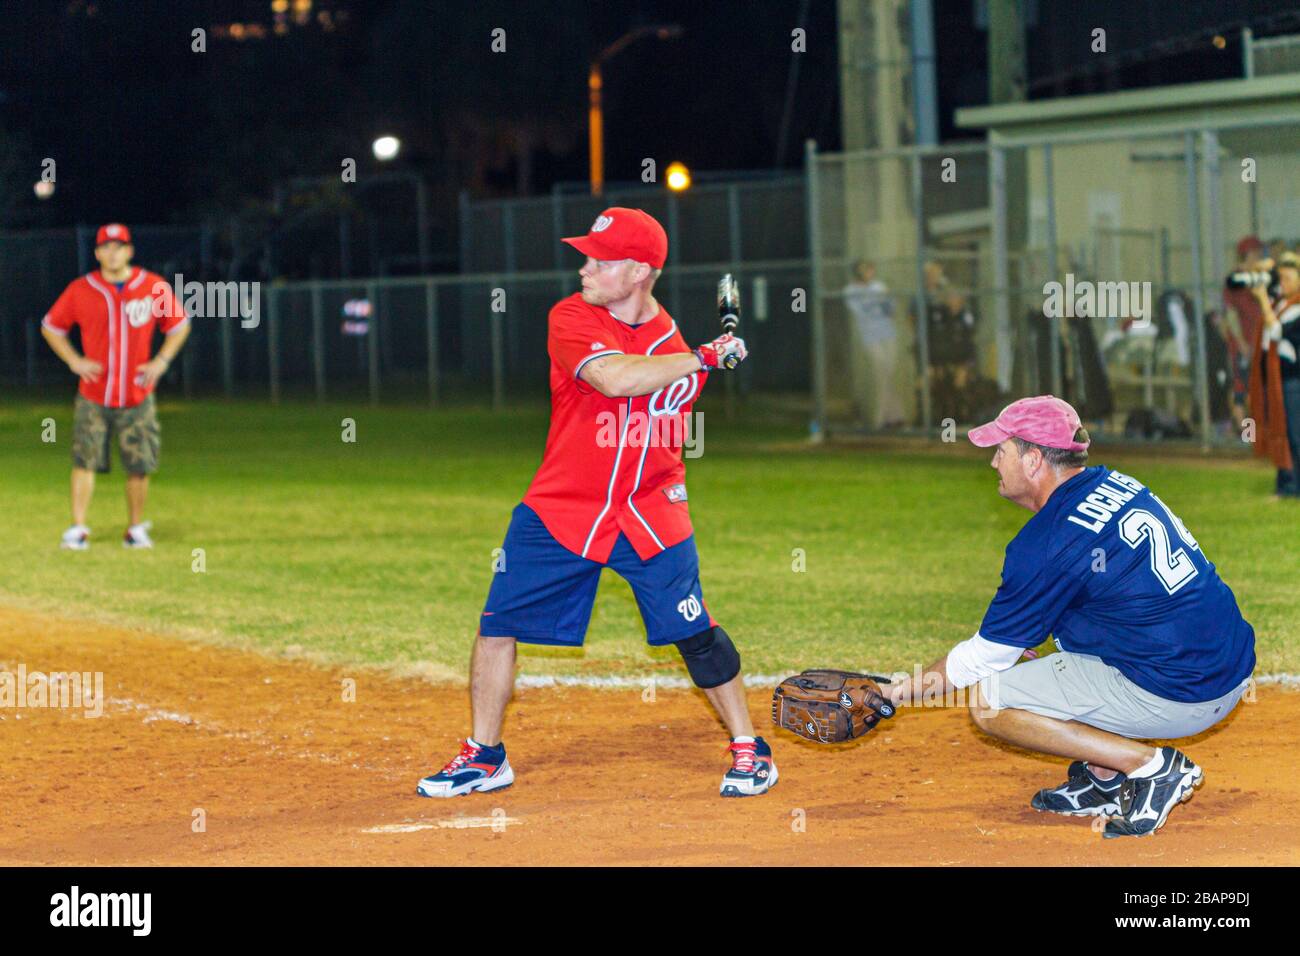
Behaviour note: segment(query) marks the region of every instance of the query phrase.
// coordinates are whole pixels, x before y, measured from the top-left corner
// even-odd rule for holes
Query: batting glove
[[[727,333],[695,350],[695,354],[700,362],[702,370],[707,371],[716,368],[726,368],[725,360],[730,356],[736,356],[737,362],[743,361],[748,353],[744,340],[731,334]]]

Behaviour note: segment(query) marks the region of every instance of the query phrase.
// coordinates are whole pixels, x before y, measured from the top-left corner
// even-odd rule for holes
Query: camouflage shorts
[[[75,404],[72,454],[74,466],[102,473],[110,472],[112,437],[116,435],[124,469],[132,475],[148,475],[157,471],[160,449],[160,430],[153,396],[149,395],[139,405],[129,408],[107,408],[78,395]]]

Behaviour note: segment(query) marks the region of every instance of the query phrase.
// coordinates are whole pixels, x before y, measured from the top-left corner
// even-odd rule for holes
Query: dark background
[[[666,0],[506,2],[502,0],[314,0],[305,24],[284,15],[285,32],[277,35],[271,0],[0,0],[0,227],[48,227],[107,221],[183,222],[253,211],[269,204],[275,183],[294,175],[337,175],[342,157],[355,157],[362,171],[375,168],[369,143],[387,131],[404,140],[396,166],[419,171],[431,185],[435,216],[450,219],[461,188],[478,197],[546,193],[556,182],[581,182],[587,175],[586,72],[592,53],[639,23],[679,23],[685,34],[673,41],[642,40],[625,50],[605,71],[607,180],[634,180],[644,157],[682,161],[695,170],[798,168],[804,139],[813,136],[824,151],[840,148],[836,3],[828,0]],[[1030,98],[1240,75],[1239,27],[1249,21],[1260,34],[1298,30],[1294,2],[1227,0],[1026,0],[1026,58]],[[982,0],[935,0],[941,139],[960,138],[952,122],[954,108],[987,102],[986,8]],[[791,64],[790,31],[801,24],[808,35],[783,151],[777,149]],[[55,198],[38,203],[31,190],[45,156],[59,163]],[[1109,55],[1089,51],[1093,27],[1108,32]],[[191,30],[207,29],[207,52],[191,53]],[[506,29],[507,53],[489,51],[493,28]],[[1222,51],[1208,42],[1216,31],[1228,36]],[[245,25],[245,39],[230,36],[231,24]]]

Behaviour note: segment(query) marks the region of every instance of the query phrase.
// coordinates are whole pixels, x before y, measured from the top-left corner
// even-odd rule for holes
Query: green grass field
[[[65,401],[37,403],[0,397],[0,433],[4,526],[0,541],[0,603],[324,661],[375,664],[439,678],[464,677],[469,648],[509,516],[539,461],[548,421],[544,407],[497,414],[473,408],[437,411],[408,407],[162,401],[163,466],[151,493],[155,551],[127,552],[118,545],[125,519],[120,461],[99,483],[91,514],[95,546],[85,554],[58,551],[58,536],[66,524],[72,394]],[[687,464],[706,601],[742,649],[749,674],[816,665],[903,667],[928,661],[974,631],[999,580],[1002,550],[1030,514],[998,498],[986,455],[965,443],[918,442],[914,447],[807,447],[800,428],[763,423],[753,411],[731,423],[706,399],[704,456]],[[1271,472],[1243,458],[1217,460],[1102,450],[1092,460],[1122,468],[1152,486],[1190,528],[1231,586],[1258,635],[1259,672],[1300,672],[1296,627],[1300,573],[1300,508],[1270,499]],[[648,650],[630,589],[611,572],[604,575],[585,651],[523,649],[524,674],[642,674],[658,669],[684,673],[672,649]],[[57,423],[57,442],[43,443],[41,421],[49,415]],[[356,420],[356,443],[340,440],[345,416]],[[193,550],[202,548],[207,572],[193,572]],[[796,549],[802,549],[807,571],[792,571]]]

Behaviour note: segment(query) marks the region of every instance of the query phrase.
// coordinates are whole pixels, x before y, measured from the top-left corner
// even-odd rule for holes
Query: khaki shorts
[[[75,404],[72,455],[74,466],[102,473],[110,472],[112,438],[116,436],[124,469],[131,475],[149,475],[157,470],[160,451],[160,431],[153,394],[149,395],[139,405],[129,408],[107,408],[89,400],[79,394]]]
[[[1249,678],[1219,699],[1198,703],[1187,703],[1163,699],[1132,682],[1116,668],[1091,655],[1057,652],[1016,666],[983,679],[978,686],[992,709],[1018,709],[1065,721],[1075,721],[1134,739],[1175,739],[1196,735],[1219,722],[1231,712],[1249,685]]]

